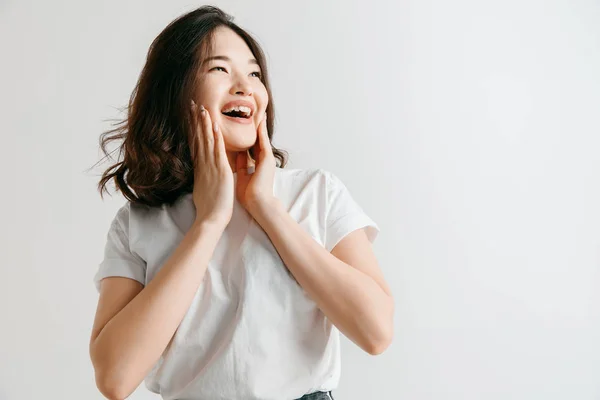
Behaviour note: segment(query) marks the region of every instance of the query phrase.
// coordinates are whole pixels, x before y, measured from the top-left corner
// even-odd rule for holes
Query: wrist
[[[205,230],[224,231],[224,230],[228,223],[224,220],[216,219],[209,219],[202,217],[197,216],[192,226],[194,228],[197,230]]]
[[[251,202],[248,206],[248,210],[251,215],[256,219],[261,216],[264,215],[272,214],[282,209],[282,204],[280,200],[276,197],[272,197],[266,199],[258,200]]]

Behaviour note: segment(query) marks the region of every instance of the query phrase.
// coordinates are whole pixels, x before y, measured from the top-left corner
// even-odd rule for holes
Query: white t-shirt
[[[170,343],[145,379],[146,387],[168,400],[177,399],[295,399],[312,392],[334,390],[338,384],[341,370],[340,333],[291,275],[268,236],[235,198],[232,217],[217,245],[204,277],[189,308]],[[179,244],[195,218],[195,207],[190,193],[181,196],[174,205],[151,208],[127,203],[119,209],[108,231],[104,257],[94,277],[94,283],[99,292],[101,278],[112,276],[128,277],[147,285]],[[347,188],[333,173],[320,169],[276,169],[273,191],[288,212],[315,240],[329,251],[345,236],[356,229],[365,228],[369,240],[373,242],[380,229],[352,198]]]

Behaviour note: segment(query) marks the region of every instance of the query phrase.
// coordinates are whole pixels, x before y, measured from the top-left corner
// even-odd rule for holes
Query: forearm
[[[208,263],[221,236],[224,228],[218,225],[199,222],[194,223],[173,253],[146,287],[115,316],[106,324],[94,342],[92,351],[95,368],[104,376],[104,381],[121,393],[129,394],[139,385],[165,349],[190,306],[194,296],[205,275]]]
[[[330,253],[310,236],[284,209],[279,201],[275,200],[261,210],[258,205],[252,214],[273,243],[284,263],[299,283],[323,312],[341,332],[368,353],[374,354],[390,338],[389,322],[392,318],[393,310],[393,300],[374,279],[340,260]]]

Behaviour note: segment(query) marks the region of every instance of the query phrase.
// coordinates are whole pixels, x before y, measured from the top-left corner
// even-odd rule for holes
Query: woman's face
[[[226,27],[216,28],[212,52],[201,64],[199,84],[196,90],[195,100],[198,105],[202,105],[209,111],[212,122],[217,122],[223,135],[226,149],[231,152],[245,151],[255,144],[257,137],[257,129],[264,116],[269,99],[266,89],[260,78],[261,71],[251,51],[243,39],[230,29]],[[243,106],[249,107],[251,115],[246,114],[249,110]],[[235,106],[242,106],[242,109],[234,109]]]

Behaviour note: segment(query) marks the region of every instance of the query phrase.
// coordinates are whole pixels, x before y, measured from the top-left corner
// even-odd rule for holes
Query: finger
[[[260,150],[259,155],[262,159],[268,158],[272,153],[270,141],[268,135],[266,113],[264,118],[261,124],[259,135]]]
[[[200,108],[200,112],[202,120],[202,127],[205,155],[204,153],[205,159],[214,162],[215,157],[214,152],[214,135],[211,118],[208,110],[201,105]]]
[[[238,174],[238,180],[241,176],[245,176],[248,175],[247,168],[247,160],[248,156],[247,154],[247,150],[245,151],[241,151],[237,153],[236,160],[236,171]]]
[[[202,136],[203,135],[202,130],[201,115],[200,115],[198,107],[192,99],[191,105],[192,115],[193,138],[192,136],[190,146],[195,147],[192,154],[196,154],[197,158],[204,159],[205,152],[204,143]]]
[[[214,139],[215,143],[214,148],[215,158],[217,163],[221,163],[225,167],[228,163],[226,151],[222,134],[222,132],[216,121],[213,123]]]
[[[255,143],[252,147],[253,153],[253,157],[255,161],[259,161],[261,156],[261,152],[262,140],[261,138],[264,127],[264,123],[266,120],[266,112],[262,120],[259,122],[257,130],[257,137]]]

